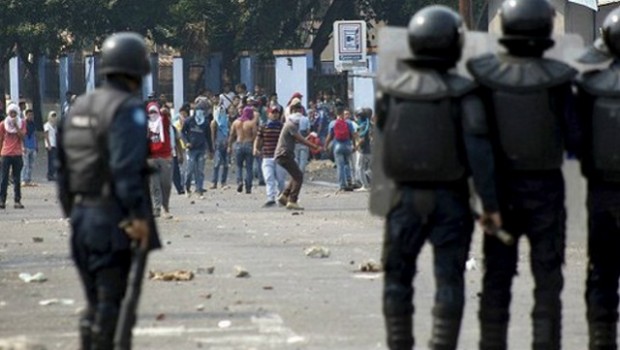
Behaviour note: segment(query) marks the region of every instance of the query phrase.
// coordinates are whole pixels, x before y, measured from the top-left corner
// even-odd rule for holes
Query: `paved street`
[[[135,339],[135,349],[207,349],[220,350],[281,349],[348,350],[385,349],[380,299],[381,274],[357,272],[359,265],[369,259],[379,260],[382,237],[382,221],[367,214],[367,193],[335,194],[335,188],[310,183],[302,189],[301,202],[307,210],[297,215],[281,208],[262,209],[264,187],[256,187],[251,195],[237,194],[234,189],[208,191],[205,201],[172,194],[171,209],[174,219],[159,221],[165,248],[150,256],[149,269],[156,271],[190,270],[196,273],[193,280],[184,282],[145,281]],[[25,211],[14,211],[10,197],[6,211],[0,213],[0,338],[10,338],[22,335],[45,345],[47,349],[77,349],[76,311],[84,305],[82,293],[68,252],[69,230],[55,201],[55,189],[51,183],[41,182],[39,187],[23,189]],[[583,185],[575,163],[570,163],[566,168],[570,220],[564,298],[564,349],[580,350],[588,347],[583,298],[586,255]],[[527,244],[522,241],[520,275],[515,279],[510,338],[511,349],[528,349],[531,340],[529,316],[532,300],[532,279],[527,262]],[[415,330],[419,349],[425,349],[430,333],[430,311],[434,289],[430,261],[432,252],[426,247],[419,261],[419,273],[416,279],[416,307]],[[477,349],[478,333],[476,314],[481,271],[479,267],[467,272],[467,305],[461,336],[461,349]],[[331,257],[319,259],[306,257],[303,250],[314,245],[330,248]],[[42,272],[48,281],[41,283],[24,283],[18,274]],[[480,233],[477,231],[470,255],[481,265]],[[250,278],[235,278],[235,266],[241,266],[250,273]],[[55,298],[75,301],[45,306],[38,303]]]

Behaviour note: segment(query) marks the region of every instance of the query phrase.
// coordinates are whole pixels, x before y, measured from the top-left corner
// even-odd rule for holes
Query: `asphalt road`
[[[307,209],[298,215],[281,208],[264,209],[260,207],[264,200],[263,187],[255,187],[253,195],[237,194],[233,189],[208,191],[205,201],[172,194],[171,209],[174,219],[159,221],[165,248],[149,257],[149,269],[156,271],[190,270],[195,273],[193,280],[184,282],[145,281],[135,336],[135,349],[205,349],[222,350],[281,349],[348,350],[385,349],[383,320],[381,313],[381,273],[359,273],[359,265],[369,259],[380,260],[383,220],[368,215],[366,193],[335,194],[333,187],[309,184],[304,187],[300,201]],[[48,349],[77,349],[77,310],[84,306],[83,295],[68,252],[69,230],[55,201],[55,189],[51,183],[43,182],[37,187],[24,189],[23,201],[26,211],[13,210],[10,197],[7,210],[0,212],[0,349],[3,340],[20,336],[44,345]],[[587,333],[583,298],[586,262],[585,237],[584,188],[575,163],[568,163],[567,168],[567,201],[569,210],[567,260],[565,269],[566,283],[564,294],[564,349],[587,349]],[[532,278],[529,270],[527,242],[521,241],[519,276],[515,278],[510,335],[510,349],[527,349],[531,341],[530,313],[532,302]],[[431,265],[431,251],[427,246],[419,259],[419,273],[415,280],[416,296],[415,332],[419,349],[425,349],[429,338],[434,287]],[[479,267],[467,272],[466,310],[461,335],[460,349],[476,349],[478,340],[477,305],[481,274],[480,232],[477,232],[470,252]],[[306,257],[304,250],[314,245],[330,249],[330,257],[321,259]],[[41,283],[24,283],[18,274],[42,272],[48,281]],[[244,267],[251,275],[247,278],[235,278],[235,266]],[[57,304],[42,306],[39,302],[59,299]]]

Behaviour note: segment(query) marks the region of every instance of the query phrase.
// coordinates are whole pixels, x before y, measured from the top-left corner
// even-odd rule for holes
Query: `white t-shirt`
[[[57,147],[57,141],[56,136],[57,132],[56,130],[56,126],[54,126],[48,122],[44,125],[44,130],[47,134],[47,138],[45,140],[45,145],[53,148]]]

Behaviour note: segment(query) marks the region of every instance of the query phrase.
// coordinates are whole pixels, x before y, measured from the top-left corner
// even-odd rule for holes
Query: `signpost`
[[[366,21],[336,21],[334,24],[334,65],[336,70],[340,72],[355,70],[356,72],[367,69],[367,34]]]

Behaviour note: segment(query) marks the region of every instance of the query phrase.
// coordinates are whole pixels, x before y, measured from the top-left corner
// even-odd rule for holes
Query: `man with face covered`
[[[207,103],[203,101],[196,105],[193,117],[186,120],[182,128],[182,138],[185,143],[187,151],[187,172],[185,182],[185,189],[188,196],[191,196],[191,189],[192,179],[195,180],[195,190],[200,199],[204,199],[204,172],[207,150],[211,155],[213,152],[213,146],[211,136],[210,127],[207,114],[210,109]]]
[[[6,205],[7,193],[9,181],[9,175],[11,172],[13,176],[14,196],[14,206],[17,210],[25,208],[21,203],[21,189],[20,176],[23,165],[23,141],[26,135],[26,123],[23,119],[19,118],[20,111],[18,106],[11,103],[8,107],[8,115],[6,119],[0,123],[0,162],[1,166],[0,179],[0,209],[5,209]]]

